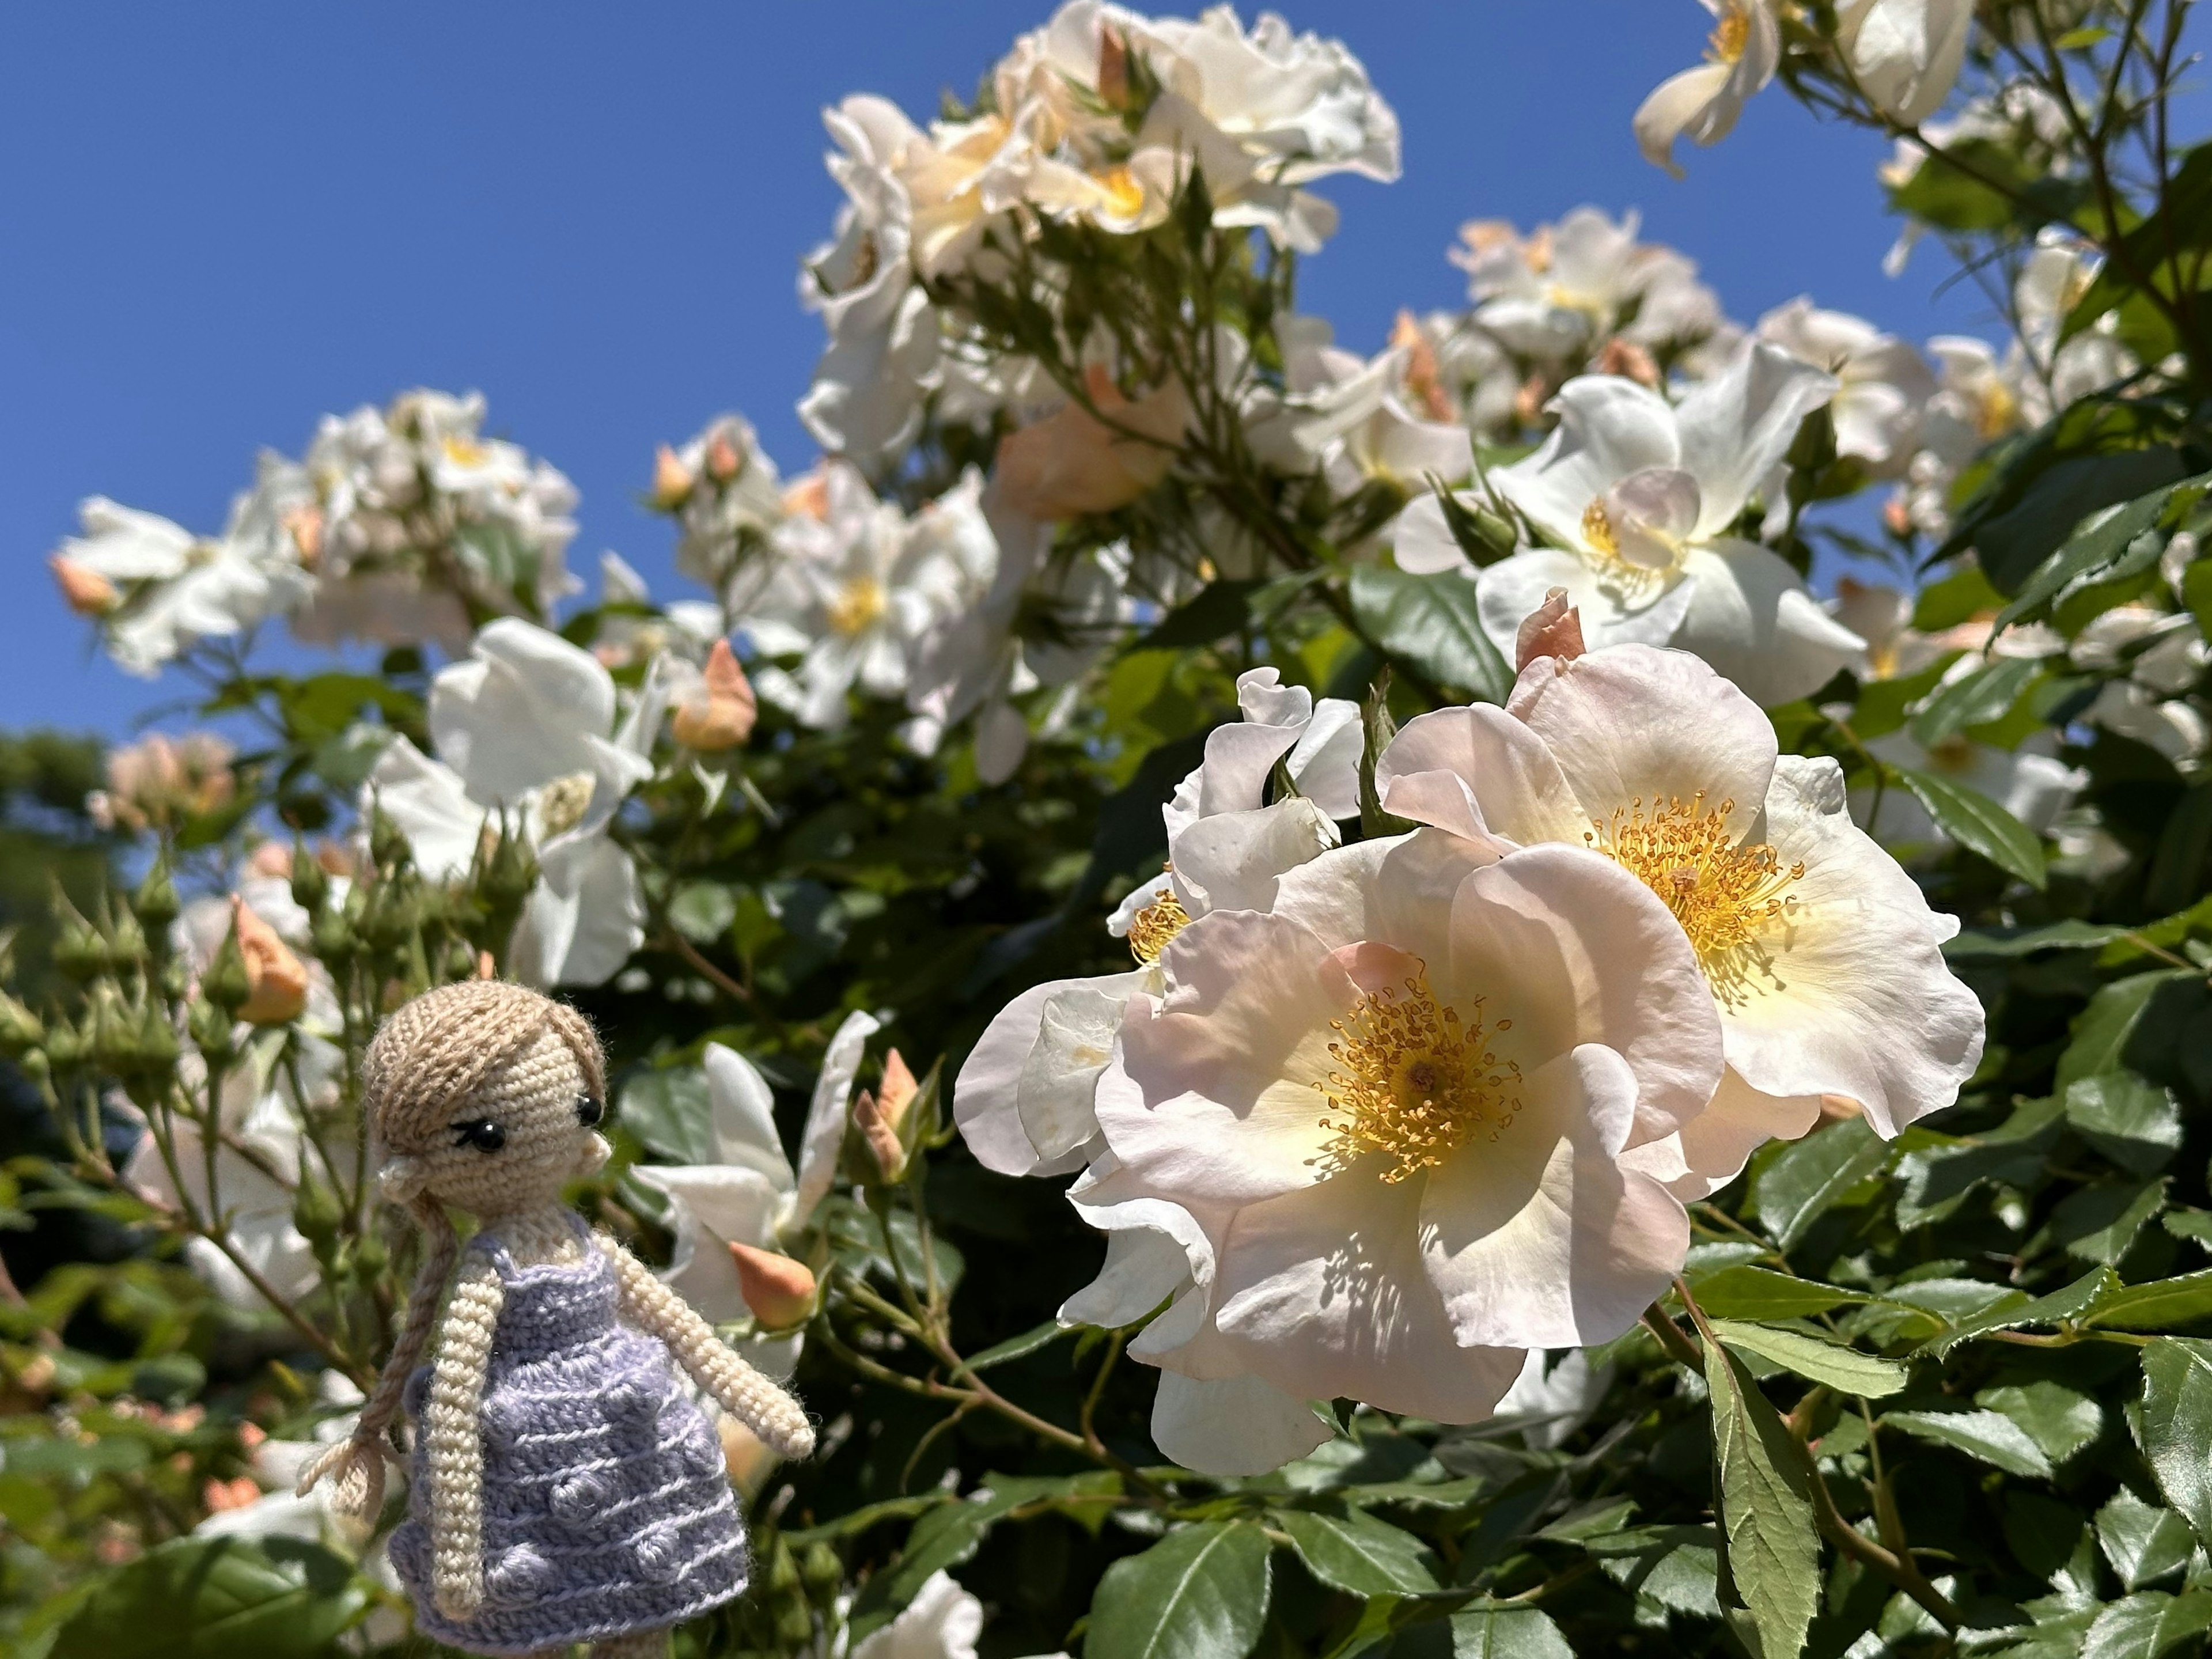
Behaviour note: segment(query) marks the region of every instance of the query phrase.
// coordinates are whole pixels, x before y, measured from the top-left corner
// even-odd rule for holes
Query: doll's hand
[[[724,1410],[743,1424],[781,1459],[800,1462],[811,1455],[815,1442],[814,1428],[799,1402],[726,1346],[716,1342],[716,1349],[702,1369],[700,1379]]]
[[[356,1434],[319,1454],[302,1471],[295,1486],[295,1496],[305,1497],[325,1477],[331,1479],[331,1504],[337,1512],[372,1524],[381,1512],[385,1492],[384,1448],[380,1437]]]

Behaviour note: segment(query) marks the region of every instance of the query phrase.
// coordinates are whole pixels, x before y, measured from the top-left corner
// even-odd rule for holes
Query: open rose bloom
[[[1115,1168],[1099,1170],[1087,1201],[1164,1200],[1196,1221],[1212,1259],[1192,1339],[1155,1361],[1200,1379],[1248,1376],[1299,1401],[1345,1396],[1454,1422],[1485,1417],[1521,1371],[1528,1347],[1583,1346],[1620,1335],[1680,1268],[1689,1238],[1684,1209],[1664,1183],[1678,1162],[1674,1139],[1711,1096],[1721,1073],[1719,1026],[1686,938],[1650,890],[1586,849],[1541,847],[1497,855],[1445,833],[1425,830],[1326,852],[1281,877],[1271,912],[1216,910],[1185,926],[1159,957],[1162,992],[1133,998],[1097,1095],[1097,1119]]]
[[[1387,809],[1492,848],[1562,843],[1595,851],[1635,877],[1666,904],[1693,951],[1721,1021],[1729,1072],[1718,1096],[1680,1137],[1692,1191],[1702,1194],[1733,1176],[1762,1140],[1805,1133],[1827,1097],[1887,1136],[1953,1100],[1981,1058],[1984,1018],[1976,998],[1948,971],[1939,946],[1958,929],[1956,918],[1933,910],[1904,870],[1848,817],[1841,771],[1833,760],[1779,756],[1773,728],[1747,696],[1688,653],[1626,644],[1572,659],[1540,656],[1525,669],[1505,707],[1448,708],[1410,720],[1376,763],[1377,786]]]

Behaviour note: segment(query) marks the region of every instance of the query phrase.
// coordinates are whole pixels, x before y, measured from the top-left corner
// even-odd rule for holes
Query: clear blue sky
[[[488,394],[494,428],[554,460],[584,495],[572,566],[590,576],[611,546],[673,596],[668,533],[635,504],[656,441],[680,440],[724,408],[747,413],[787,471],[811,459],[792,410],[819,348],[818,324],[795,303],[797,260],[826,234],[838,198],[822,168],[821,107],[850,91],[875,90],[923,116],[946,87],[969,90],[1014,34],[1047,15],[1046,0],[765,5],[577,3],[96,4],[0,9],[0,723],[122,730],[183,687],[130,679],[96,655],[53,592],[42,563],[87,494],[103,493],[211,532],[264,444],[298,453],[319,416],[420,384]],[[1742,319],[1804,291],[1911,336],[1991,327],[1970,288],[1936,296],[1944,264],[1931,249],[1899,281],[1878,269],[1893,233],[1872,175],[1882,148],[1866,135],[1820,128],[1775,88],[1756,99],[1735,135],[1674,182],[1638,156],[1628,118],[1651,85],[1697,59],[1710,19],[1692,0],[1308,0],[1288,9],[1292,24],[1345,38],[1403,119],[1405,176],[1392,186],[1340,180],[1342,231],[1304,270],[1304,302],[1358,346],[1378,346],[1396,307],[1452,304],[1464,281],[1443,254],[1464,218],[1547,219],[1580,203],[1644,209],[1647,233],[1689,252]]]

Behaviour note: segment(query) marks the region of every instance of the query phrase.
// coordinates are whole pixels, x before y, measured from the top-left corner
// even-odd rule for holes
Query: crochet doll
[[[716,1339],[708,1323],[607,1234],[592,1234],[560,1198],[563,1182],[605,1160],[603,1059],[590,1026],[573,1011],[520,987],[481,980],[433,989],[385,1021],[368,1053],[363,1076],[366,1129],[389,1158],[380,1179],[386,1199],[409,1207],[426,1233],[425,1255],[393,1352],[350,1437],[308,1466],[300,1492],[331,1475],[338,1508],[372,1520],[381,1509],[387,1429],[403,1401],[416,1425],[408,1519],[392,1534],[390,1557],[416,1601],[417,1629],[447,1645],[482,1655],[554,1655],[587,1640],[599,1659],[665,1654],[667,1629],[737,1595],[746,1584],[745,1534],[715,1431],[678,1383],[671,1355],[700,1389],[786,1459],[811,1454],[813,1431],[799,1405]],[[462,1249],[445,1206],[471,1212],[482,1224]],[[428,1364],[417,1370],[450,1273],[453,1284]]]

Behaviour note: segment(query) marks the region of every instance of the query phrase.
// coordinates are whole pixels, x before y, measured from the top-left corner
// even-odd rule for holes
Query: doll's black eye
[[[580,1126],[589,1128],[596,1127],[604,1118],[605,1109],[602,1102],[589,1093],[578,1095],[575,1103],[577,1117]]]
[[[482,1120],[453,1124],[452,1128],[455,1136],[455,1146],[470,1146],[481,1152],[489,1154],[501,1150],[506,1143],[507,1134],[503,1127],[494,1120]]]

